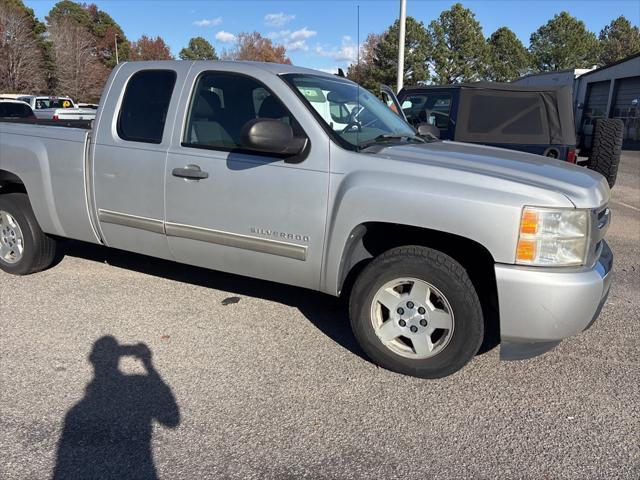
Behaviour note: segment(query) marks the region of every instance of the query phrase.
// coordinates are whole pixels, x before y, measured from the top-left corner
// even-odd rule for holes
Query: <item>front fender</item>
[[[350,234],[359,225],[371,222],[381,222],[423,228],[452,234],[472,240],[487,249],[496,262],[508,264],[514,263],[522,205],[539,204],[540,200],[534,196],[516,192],[512,183],[493,179],[486,186],[479,182],[460,182],[456,172],[450,172],[452,178],[436,179],[371,169],[342,174],[331,173],[330,187],[331,191],[327,233],[325,263],[320,287],[324,292],[336,295],[339,290],[340,265]],[[572,206],[566,197],[559,194],[558,200]],[[402,239],[411,245],[412,239]],[[496,182],[505,184],[496,187]]]

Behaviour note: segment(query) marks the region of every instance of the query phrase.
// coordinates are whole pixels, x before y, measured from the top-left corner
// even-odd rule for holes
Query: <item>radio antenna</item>
[[[361,76],[360,63],[360,6],[358,3],[357,8],[357,47],[356,45],[357,51],[357,65],[356,69],[358,73],[356,77],[357,79],[357,103],[356,107],[359,111],[360,107],[360,99],[359,101],[360,93],[360,83],[361,79],[357,77]],[[359,145],[359,131],[360,130],[356,129],[356,144]]]

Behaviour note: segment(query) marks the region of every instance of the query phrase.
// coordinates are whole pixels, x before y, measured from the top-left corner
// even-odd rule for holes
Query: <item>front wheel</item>
[[[27,195],[22,193],[0,194],[0,269],[8,273],[19,275],[24,275],[37,272],[50,266],[54,262],[56,247],[55,240],[43,233],[34,215]]]
[[[475,289],[465,269],[451,257],[439,251],[419,246],[406,246],[392,249],[376,258],[365,268],[356,281],[350,299],[350,315],[353,332],[361,347],[376,364],[395,372],[423,378],[437,378],[449,375],[459,370],[473,358],[482,343],[484,328],[481,306]]]

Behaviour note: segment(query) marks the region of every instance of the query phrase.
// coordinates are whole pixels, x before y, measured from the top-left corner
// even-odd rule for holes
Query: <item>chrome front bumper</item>
[[[501,360],[513,360],[533,357],[551,349],[563,339],[577,334],[589,328],[599,315],[609,293],[612,277],[613,254],[604,240],[602,240],[598,260],[592,268],[567,271],[497,264],[495,267],[500,315],[501,345]]]

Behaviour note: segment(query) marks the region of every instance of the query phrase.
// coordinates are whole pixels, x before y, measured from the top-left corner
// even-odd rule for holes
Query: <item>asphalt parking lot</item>
[[[615,284],[600,319],[591,329],[541,357],[521,362],[500,363],[497,348],[476,357],[465,369],[449,378],[433,381],[404,377],[378,368],[365,359],[350,333],[345,312],[336,300],[320,294],[70,242],[58,266],[31,277],[14,277],[0,272],[0,478],[7,480],[57,478],[106,478],[110,475],[120,478],[152,478],[154,467],[161,479],[229,478],[488,479],[589,479],[640,478],[640,153],[625,153],[611,203],[613,218],[608,237],[615,255]],[[124,345],[146,344],[152,355],[147,367],[127,354],[146,355],[143,346],[117,350],[108,335]],[[111,367],[119,362],[127,377]]]

